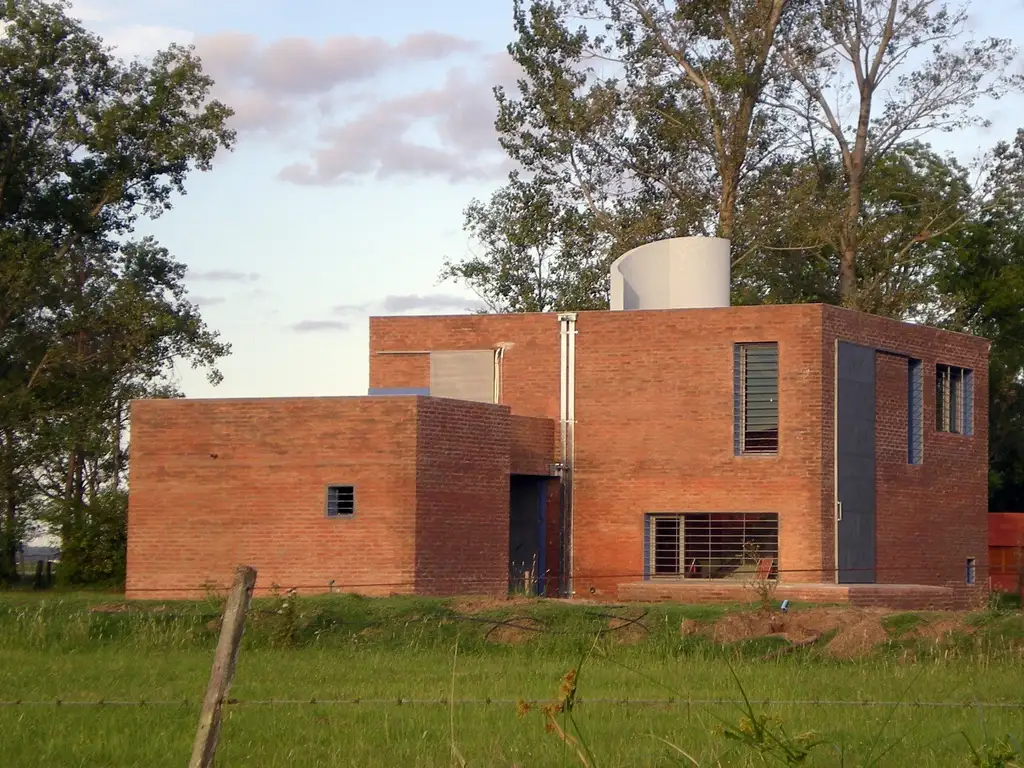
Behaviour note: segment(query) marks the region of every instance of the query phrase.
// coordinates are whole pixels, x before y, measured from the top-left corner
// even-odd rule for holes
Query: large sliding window
[[[645,575],[650,578],[746,579],[758,574],[774,576],[777,572],[778,549],[778,515],[773,513],[655,513],[646,516],[646,532]]]

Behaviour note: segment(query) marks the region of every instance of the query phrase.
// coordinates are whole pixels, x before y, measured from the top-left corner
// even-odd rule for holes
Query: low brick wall
[[[775,593],[776,601],[786,601],[883,607],[904,610],[945,610],[968,607],[968,597],[966,593],[947,587],[924,585],[892,585],[886,584],[864,585],[798,584],[779,583]],[[648,581],[619,584],[616,597],[621,601],[640,602],[653,602],[670,601],[689,604],[752,602],[758,597],[750,584],[711,580],[686,582]]]

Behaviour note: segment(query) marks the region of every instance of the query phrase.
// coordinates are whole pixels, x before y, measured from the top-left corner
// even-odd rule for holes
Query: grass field
[[[768,638],[721,646],[700,635],[680,636],[683,618],[713,621],[721,609],[673,606],[613,607],[539,601],[504,605],[400,598],[377,600],[339,596],[256,602],[252,610],[227,713],[218,752],[218,766],[449,766],[549,766],[582,764],[573,749],[546,728],[540,705],[523,714],[519,700],[557,701],[565,672],[580,665],[574,723],[561,714],[556,721],[581,739],[594,766],[696,765],[765,765],[758,747],[796,744],[796,735],[812,732],[825,743],[811,750],[807,765],[896,766],[1016,765],[996,759],[1001,743],[1014,752],[1024,732],[1022,656],[1024,621],[1019,612],[987,612],[969,618],[971,634],[953,633],[940,642],[907,636],[907,630],[930,617],[904,614],[885,619],[891,638],[862,660],[842,663],[823,654],[820,643],[765,661],[764,655],[785,642]],[[125,611],[120,601],[98,594],[0,594],[0,699],[21,704],[0,706],[0,764],[23,766],[182,766],[187,760],[216,640],[218,602],[163,603]],[[742,695],[733,673],[753,701],[754,728],[739,729],[745,714],[737,704],[685,702],[738,698]],[[639,617],[646,628],[609,631],[609,614]],[[143,706],[81,706],[67,702],[152,702]],[[779,743],[757,736],[762,714]],[[967,739],[992,756],[975,763]],[[739,730],[740,742],[721,733],[728,725]],[[980,702],[1018,706],[981,707]]]

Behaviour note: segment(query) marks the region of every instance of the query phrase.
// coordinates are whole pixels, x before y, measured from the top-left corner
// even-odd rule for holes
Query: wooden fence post
[[[238,566],[235,571],[234,581],[227,602],[222,620],[220,634],[208,686],[202,706],[189,768],[210,768],[213,764],[221,718],[221,708],[230,688],[244,627],[245,617],[257,576],[256,570],[248,566]]]

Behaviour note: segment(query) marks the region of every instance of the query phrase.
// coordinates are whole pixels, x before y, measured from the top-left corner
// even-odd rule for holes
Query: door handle
[[[836,521],[839,522],[842,520],[842,502],[837,500],[836,505]]]

